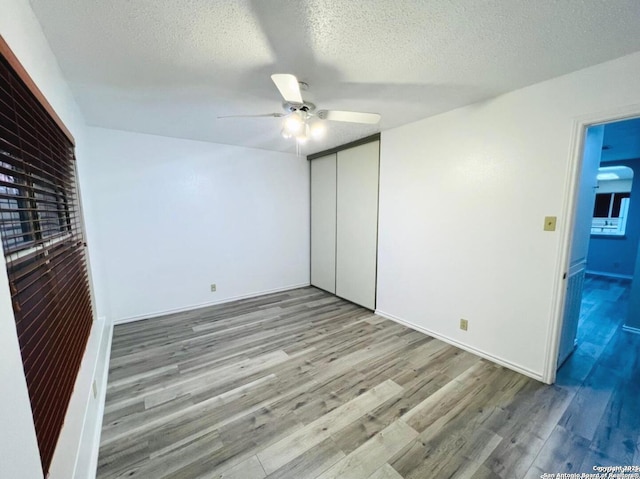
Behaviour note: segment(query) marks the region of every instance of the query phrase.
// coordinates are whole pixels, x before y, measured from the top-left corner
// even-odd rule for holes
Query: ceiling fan
[[[369,124],[377,124],[380,120],[380,114],[374,113],[333,110],[316,110],[315,104],[305,101],[302,97],[302,91],[308,88],[307,83],[301,82],[292,74],[272,74],[271,78],[283,98],[283,113],[272,113],[252,115],[238,115],[222,116],[217,118],[271,117],[278,118],[284,118],[282,133],[283,138],[295,138],[298,143],[305,143],[309,138],[320,139],[324,134],[326,129],[323,120]]]

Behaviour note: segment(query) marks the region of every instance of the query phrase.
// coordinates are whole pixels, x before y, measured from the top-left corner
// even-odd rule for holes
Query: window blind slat
[[[33,310],[47,301],[43,295],[49,287],[54,294],[56,290],[55,284],[60,281],[64,280],[69,271],[77,267],[77,262],[72,260],[68,260],[63,263],[56,263],[46,264],[34,271],[34,274],[25,281],[16,284],[16,290],[21,292],[20,297],[16,294],[15,300],[20,307],[24,317],[32,317],[34,323],[38,323],[43,309],[38,313],[32,313]],[[23,328],[28,329],[25,324]],[[83,261],[80,265],[84,266]]]
[[[57,350],[64,350],[64,342],[74,337],[67,332],[73,327],[72,322],[62,320],[76,312],[81,309],[83,298],[67,292],[61,296],[53,294],[51,300],[63,306],[69,310],[63,312],[61,308],[51,308],[47,313],[47,320],[52,325],[39,331],[40,337],[32,341],[28,348],[33,354],[27,357],[27,362],[34,365],[26,375],[28,379],[40,376],[55,368],[55,361],[64,359],[64,355],[54,354]],[[56,383],[46,382],[40,382],[35,391],[49,387],[57,387]],[[84,282],[79,278],[74,278],[70,285],[81,286]],[[49,346],[60,341],[64,341],[55,348]],[[41,400],[48,403],[46,395],[40,395]]]
[[[18,303],[23,311],[24,316],[33,315],[33,319],[28,323],[23,320],[21,327],[21,335],[25,336],[30,339],[33,336],[38,336],[37,332],[39,327],[45,329],[49,324],[43,324],[43,319],[50,320],[50,315],[53,308],[51,303],[57,302],[64,297],[56,294],[56,290],[55,286],[58,281],[68,279],[63,277],[57,278],[49,276],[42,281],[34,283],[34,288],[30,291],[31,297]],[[78,272],[74,270],[67,271],[65,268],[64,274],[74,275]],[[68,268],[83,268],[84,264],[77,265],[73,264]],[[46,274],[51,275],[48,271]]]

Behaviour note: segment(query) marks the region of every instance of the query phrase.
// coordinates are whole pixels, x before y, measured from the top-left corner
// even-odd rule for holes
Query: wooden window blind
[[[7,266],[18,336],[43,470],[47,474],[64,420],[90,332],[93,317],[87,275],[82,223],[76,180],[73,139],[0,37],[0,171],[0,236]]]

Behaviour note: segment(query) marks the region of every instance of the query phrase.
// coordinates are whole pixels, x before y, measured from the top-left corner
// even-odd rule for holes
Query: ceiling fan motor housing
[[[306,113],[310,113],[314,111],[316,107],[313,103],[307,102],[300,103],[288,102],[284,102],[282,105],[285,112],[290,113],[301,111]]]

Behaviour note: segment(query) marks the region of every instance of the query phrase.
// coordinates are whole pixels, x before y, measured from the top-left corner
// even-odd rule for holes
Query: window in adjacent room
[[[633,169],[622,166],[614,166],[610,167],[601,167],[598,171],[598,187],[594,207],[591,234],[621,236],[625,235],[629,206],[631,199],[631,190],[633,178]]]

